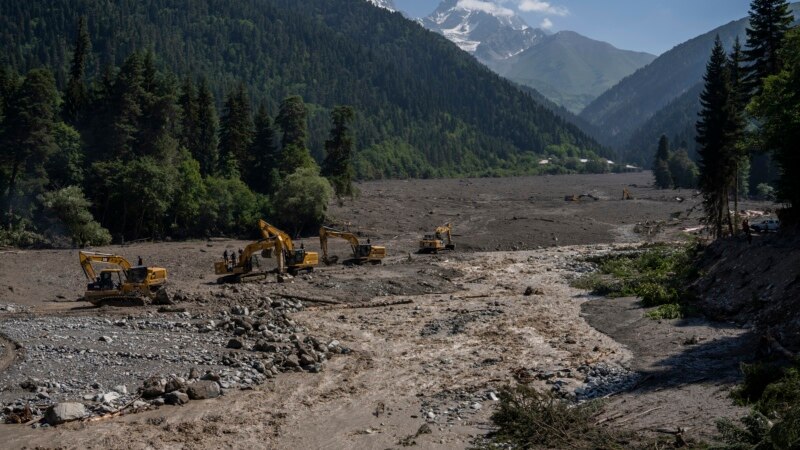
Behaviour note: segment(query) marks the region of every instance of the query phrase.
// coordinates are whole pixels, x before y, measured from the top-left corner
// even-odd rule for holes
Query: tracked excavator
[[[455,246],[452,242],[452,234],[451,236],[452,227],[450,223],[436,228],[434,234],[426,234],[420,242],[419,245],[419,253],[437,253],[443,250],[454,250]]]
[[[303,248],[295,248],[294,243],[288,234],[263,220],[259,220],[259,226],[263,239],[268,239],[274,237],[280,238],[282,245],[281,251],[283,255],[285,266],[285,270],[294,276],[301,271],[311,272],[319,263],[319,254],[316,252],[307,251]]]
[[[236,264],[231,261],[218,261],[214,263],[215,270],[215,274],[223,275],[216,280],[220,284],[253,281],[266,278],[268,272],[259,270],[260,264],[256,256],[260,252],[262,257],[268,258],[274,255],[277,260],[277,272],[281,274],[284,270],[284,262],[283,243],[281,237],[273,236],[268,238],[259,240],[248,244],[243,250]]]
[[[89,282],[83,300],[88,301],[96,306],[141,306],[147,303],[166,298],[165,285],[167,281],[167,272],[165,268],[145,266],[141,265],[133,266],[123,257],[118,255],[85,251],[79,251],[79,258],[81,266],[86,277]],[[110,267],[102,269],[97,273],[92,263],[99,263]]]
[[[383,246],[377,246],[370,243],[365,244],[361,244],[355,234],[348,232],[341,231],[326,227],[321,227],[319,233],[320,244],[323,254],[322,260],[326,264],[334,264],[338,261],[338,257],[334,256],[329,256],[327,247],[328,237],[336,237],[344,239],[350,243],[352,250],[352,258],[344,261],[345,264],[362,264],[367,263],[376,264],[380,264],[386,255],[386,248]]]

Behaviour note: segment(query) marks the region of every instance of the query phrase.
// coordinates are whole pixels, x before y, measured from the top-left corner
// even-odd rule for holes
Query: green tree
[[[178,100],[181,110],[181,123],[180,144],[194,155],[198,146],[198,98],[194,84],[191,77],[186,76],[181,86],[181,93]],[[200,159],[195,156],[195,159]]]
[[[232,178],[241,173],[243,168],[250,162],[248,153],[253,139],[253,126],[249,101],[244,87],[241,83],[237,89],[229,94],[226,100],[220,127],[221,131],[219,157],[220,173],[227,177]]]
[[[739,209],[739,202],[740,194],[746,187],[741,183],[742,173],[745,168],[749,170],[749,163],[750,155],[749,148],[745,145],[743,140],[745,125],[744,113],[747,102],[747,95],[744,77],[742,48],[737,35],[728,62],[728,68],[730,77],[733,107],[735,115],[734,123],[737,142],[734,161],[735,173],[733,185],[734,201],[734,229],[738,229],[740,224]]]
[[[295,234],[303,230],[315,229],[324,221],[328,204],[333,195],[333,190],[328,180],[319,175],[318,169],[311,167],[302,167],[285,178],[276,196],[278,200],[274,202],[275,215],[280,218],[281,223],[288,228]]]
[[[765,147],[773,149],[773,154],[780,168],[777,194],[778,200],[791,204],[791,215],[796,221],[800,216],[800,153],[797,148],[797,144],[800,140],[800,79],[800,29],[796,28],[789,32],[785,46],[781,53],[781,57],[785,62],[784,69],[777,74],[766,78],[762,93],[755,97],[749,108],[751,113],[762,125],[758,132],[758,136]]]
[[[667,189],[671,187],[673,182],[669,167],[670,153],[669,141],[666,135],[662,135],[660,138],[653,168],[653,172],[655,179],[655,184],[658,188]]]
[[[108,245],[111,241],[111,236],[108,230],[95,221],[89,210],[90,202],[85,198],[82,190],[76,186],[70,186],[54,191],[50,191],[43,194],[41,199],[47,215],[52,216],[65,227],[68,235],[71,239],[73,244],[79,247],[87,245]]]
[[[727,219],[729,232],[733,235],[733,224],[729,212],[729,193],[736,174],[738,128],[736,104],[731,85],[731,79],[727,56],[720,40],[717,37],[704,77],[704,88],[700,98],[702,108],[696,125],[700,162],[699,186],[704,198],[704,206],[707,222],[711,227],[713,235],[719,237],[723,235],[723,227]]]
[[[684,149],[680,149],[673,153],[669,161],[669,169],[674,187],[679,188],[695,188],[697,185],[698,169],[695,163],[689,157],[688,152]]]
[[[171,234],[183,237],[188,237],[203,232],[200,225],[200,218],[204,207],[209,203],[205,183],[201,174],[199,163],[184,149],[181,154],[177,170],[178,176],[170,212],[172,217]]]
[[[69,78],[64,95],[63,116],[66,122],[73,125],[77,124],[81,119],[88,102],[88,92],[86,87],[85,72],[86,63],[91,51],[91,43],[87,28],[85,16],[81,16],[79,20]]]
[[[19,88],[11,95],[6,110],[6,115],[3,125],[3,134],[0,138],[0,161],[5,168],[7,192],[5,200],[8,227],[12,229],[21,180],[27,182],[22,197],[34,197],[42,192],[47,184],[47,176],[45,167],[50,156],[57,148],[54,136],[55,119],[59,98],[52,73],[44,69],[34,69],[28,73]]]
[[[329,138],[325,143],[326,157],[322,166],[322,175],[328,179],[334,188],[337,197],[353,196],[354,190],[352,183],[354,172],[352,161],[355,148],[355,141],[351,125],[355,117],[355,110],[350,106],[336,106],[331,114],[332,127]]]
[[[286,177],[301,168],[308,167],[316,168],[316,164],[311,156],[307,147],[307,117],[308,113],[302,98],[298,96],[289,96],[282,101],[275,122],[281,129],[282,133],[281,146],[282,144],[281,159],[279,169],[281,177]]]
[[[255,137],[250,152],[252,163],[248,169],[247,174],[248,185],[255,191],[264,194],[271,194],[276,190],[279,182],[278,170],[281,154],[277,144],[276,135],[274,127],[265,105],[263,103],[259,108],[255,117]]]
[[[744,53],[744,60],[747,64],[744,79],[748,92],[753,95],[760,93],[762,80],[768,76],[778,73],[781,69],[780,49],[782,48],[786,34],[794,20],[787,0],[752,0],[749,15],[749,26],[746,30],[747,38],[746,49]]]
[[[55,123],[53,134],[57,150],[51,156],[47,162],[46,170],[51,188],[59,189],[69,186],[79,186],[83,183],[84,177],[84,155],[79,132],[71,126],[63,122]]]
[[[219,126],[213,97],[205,79],[201,79],[197,95],[197,131],[196,148],[189,148],[193,156],[200,164],[200,173],[205,176],[213,175],[216,171],[218,164],[218,138],[217,134]]]

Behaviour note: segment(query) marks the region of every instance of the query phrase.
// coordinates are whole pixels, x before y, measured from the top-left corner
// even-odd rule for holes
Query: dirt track
[[[632,302],[593,300],[569,286],[569,280],[588,270],[581,257],[652,238],[674,237],[694,220],[670,221],[670,216],[695,205],[690,192],[651,190],[649,173],[640,174],[465,180],[388,181],[361,184],[359,199],[331,207],[332,221],[387,245],[390,257],[382,267],[323,267],[313,274],[280,285],[273,279],[246,288],[260,298],[280,294],[334,300],[344,305],[312,305],[291,317],[311,335],[340,341],[354,352],[330,358],[321,373],[283,373],[252,390],[231,389],[218,399],[191,402],[90,424],[73,423],[46,430],[17,425],[0,426],[0,437],[9,447],[124,448],[396,448],[413,441],[421,448],[463,448],[489,430],[494,395],[502,386],[521,380],[570,395],[636,385],[636,390],[612,396],[606,424],[640,430],[691,425],[693,436],[708,437],[715,417],[742,415],[727,399],[725,390],[736,378],[734,348],[714,354],[711,341],[746,339],[740,330],[699,321],[686,328],[642,320],[643,311]],[[87,318],[153,317],[152,309],[77,309],[74,301],[84,286],[75,251],[12,251],[0,254],[0,304],[11,304],[16,312],[0,312],[0,332],[10,319],[76,317]],[[244,242],[217,240],[211,242],[151,243],[105,249],[169,268],[172,290],[211,301],[184,303],[191,320],[207,317],[232,305],[220,301],[210,268],[225,248],[236,249]],[[444,222],[453,222],[457,252],[437,255],[412,255],[419,235]],[[636,222],[665,221],[666,232],[651,236],[634,233]],[[600,199],[565,203],[564,195],[590,193]],[[366,308],[344,307],[411,300],[405,304]],[[331,242],[332,252],[342,254],[347,250],[343,243]],[[626,185],[636,200],[619,200]],[[319,243],[306,238],[305,248],[316,251]],[[17,388],[9,381],[4,394],[13,396]],[[67,393],[51,392],[58,400],[69,400]],[[532,296],[521,295],[529,285],[535,289]],[[130,375],[130,389],[142,382]],[[427,422],[432,432],[417,434]],[[700,344],[683,344],[692,335]],[[716,365],[704,363],[710,352]],[[220,345],[209,341],[209,352]],[[56,375],[68,369],[54,367]]]

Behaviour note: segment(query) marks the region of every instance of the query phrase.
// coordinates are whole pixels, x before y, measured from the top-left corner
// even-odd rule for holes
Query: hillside
[[[580,115],[598,128],[607,130],[611,136],[611,143],[618,148],[623,148],[635,131],[660,110],[701,82],[705,67],[715,38],[718,34],[727,50],[731,48],[736,37],[744,44],[746,37],[745,32],[748,22],[747,17],[729,23],[679,45],[658,57],[653,62],[624,79],[603,94],[586,107]],[[800,3],[793,3],[792,8],[796,16],[800,10]],[[677,128],[685,128],[684,124]],[[669,134],[669,130],[663,130]]]
[[[207,77],[219,104],[225,93],[244,82],[255,105],[265,101],[271,114],[275,114],[280,100],[291,94],[299,94],[309,103],[311,151],[318,160],[322,158],[323,141],[327,138],[330,108],[338,104],[352,104],[358,112],[356,136],[358,144],[357,169],[361,178],[440,176],[484,173],[498,169],[517,173],[537,170],[533,161],[550,146],[577,148],[582,155],[602,151],[596,142],[493,73],[445,39],[396,14],[361,0],[322,1],[264,0],[240,1],[204,0],[189,3],[177,0],[150,0],[138,2],[105,2],[98,0],[78,0],[62,2],[0,0],[1,61],[23,73],[40,66],[56,67],[58,83],[63,86],[78,16],[87,16],[94,55],[88,74],[95,77],[109,64],[119,65],[135,49],[153,48],[159,63],[181,76]]]
[[[589,103],[622,79],[654,60],[656,56],[646,53],[620,50],[607,43],[590,39],[577,33],[569,31],[562,31],[549,36],[536,45],[511,58],[496,67],[500,74],[514,81],[534,88],[555,102],[577,114]]]

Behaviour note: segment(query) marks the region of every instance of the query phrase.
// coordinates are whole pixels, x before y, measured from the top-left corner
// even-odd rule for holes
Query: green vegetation
[[[767,362],[741,365],[745,378],[744,383],[731,394],[741,404],[751,405],[751,413],[743,418],[741,426],[728,419],[718,421],[717,425],[724,445],[715,448],[730,450],[739,449],[765,450],[798,448],[800,444],[800,364],[796,361],[791,363]]]
[[[400,171],[391,165],[392,158],[367,157],[371,164],[354,164],[355,176],[360,179],[385,177],[479,175],[498,169],[527,173],[538,170],[534,162],[549,156],[547,146],[576,146],[582,158],[603,156],[604,149],[574,126],[567,123],[509,82],[496,75],[443,38],[398,15],[373,7],[363,0],[252,0],[212,1],[152,0],[141,2],[107,2],[92,0],[69,2],[0,0],[0,63],[24,74],[35,67],[48,67],[55,74],[56,86],[63,90],[71,78],[98,81],[86,91],[105,88],[100,81],[114,66],[122,66],[130,54],[149,48],[155,56],[154,65],[161,73],[171,73],[196,80],[203,79],[219,111],[228,116],[222,105],[243,85],[250,105],[264,105],[274,119],[283,100],[296,95],[304,100],[308,114],[306,147],[319,165],[325,158],[325,143],[332,127],[331,114],[338,105],[350,105],[356,110],[352,126],[356,158],[374,148],[388,149],[391,153],[417,156],[403,162],[412,166]],[[207,177],[211,164],[198,147],[213,142],[207,134],[193,146],[184,144],[201,164],[201,173]],[[231,147],[224,127],[221,145],[223,157],[242,147]],[[84,33],[75,30],[81,16],[86,16],[86,30],[92,42],[85,46]],[[81,105],[80,82],[76,85],[75,104]],[[212,134],[212,127],[199,127],[196,133]],[[85,73],[71,68],[85,65]]]
[[[507,387],[499,392],[499,406],[491,418],[497,429],[489,435],[481,448],[511,448],[530,449],[537,448],[546,449],[559,448],[582,449],[635,449],[666,448],[667,443],[642,438],[631,433],[612,428],[598,426],[595,422],[602,405],[599,400],[577,405],[554,395],[542,393],[527,385],[518,385],[514,387]]]
[[[612,297],[639,296],[645,307],[660,307],[648,314],[653,318],[673,318],[684,317],[692,312],[689,303],[691,296],[686,290],[686,286],[698,275],[694,265],[695,250],[688,246],[674,246],[659,244],[637,251],[606,255],[590,259],[598,265],[598,271],[577,279],[572,283],[574,287],[590,290],[592,294]]]

